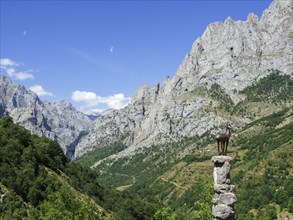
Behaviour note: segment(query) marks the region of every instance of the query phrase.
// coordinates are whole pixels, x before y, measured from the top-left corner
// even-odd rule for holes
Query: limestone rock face
[[[229,161],[231,160],[231,157],[227,156],[214,156],[211,160],[215,163],[213,175],[214,179],[214,183],[219,184],[229,184],[231,183],[230,178],[230,170],[231,166]]]
[[[213,197],[212,203],[216,205],[220,204],[224,204],[228,206],[231,205],[232,205],[237,201],[236,197],[234,193],[222,193],[218,194],[215,194],[214,199]]]
[[[230,162],[232,158],[228,156],[215,156],[211,158],[214,165],[214,170],[213,174],[214,180],[214,189],[215,193],[212,202],[213,206],[212,207],[212,213],[215,219],[216,220],[234,220],[235,218],[234,204],[236,203],[237,199],[233,191],[236,186],[231,184],[230,173],[230,166],[231,168]]]
[[[291,0],[278,1],[274,0],[260,19],[254,14],[249,14],[246,21],[235,21],[231,18],[227,18],[224,23],[216,22],[209,25],[202,36],[195,41],[190,51],[186,56],[173,78],[167,77],[161,85],[157,84],[150,87],[146,85],[141,86],[134,95],[130,104],[122,110],[112,111],[105,116],[101,116],[97,119],[94,127],[87,136],[83,137],[78,144],[75,151],[75,157],[79,157],[84,154],[97,148],[106,146],[121,139],[129,148],[112,157],[118,157],[134,153],[138,147],[146,147],[153,143],[157,144],[180,140],[181,137],[200,135],[209,130],[214,130],[230,120],[229,116],[220,116],[213,109],[219,104],[206,93],[216,82],[236,104],[243,98],[238,92],[268,74],[270,69],[277,69],[286,74],[292,74],[293,70],[293,17],[293,4]],[[250,120],[248,118],[232,119],[235,126],[240,127]]]
[[[221,184],[215,183],[214,186],[214,190],[215,192],[220,194],[221,193],[226,193],[231,192],[235,189],[235,185]]]
[[[212,209],[212,213],[216,220],[218,219],[221,220],[234,220],[234,210],[229,206],[222,204],[221,205],[213,206]]]
[[[260,20],[255,15],[251,13],[246,21],[235,21],[230,17],[226,19],[224,23],[215,22],[209,25],[202,36],[195,41],[190,52],[185,59],[179,68],[173,80],[174,85],[178,79],[182,81],[178,86],[186,89],[191,89],[199,85],[204,85],[209,86],[216,82],[222,86],[231,97],[233,97],[233,101],[237,102],[242,98],[234,91],[240,91],[249,85],[254,81],[266,75],[268,69],[277,69],[288,74],[292,74],[293,52],[293,42],[292,38],[293,32],[292,27],[293,17],[292,0],[284,1],[273,1],[269,8],[265,10]]]
[[[60,101],[51,103],[40,100],[36,94],[28,90],[23,86],[13,84],[9,78],[3,75],[0,75],[0,118],[6,115],[8,115],[12,117],[15,123],[19,123],[23,126],[39,136],[44,135],[51,139],[58,141],[64,152],[70,156],[73,155],[75,146],[79,139],[86,134],[92,125],[92,121],[85,115],[78,111],[69,103],[65,101]]]

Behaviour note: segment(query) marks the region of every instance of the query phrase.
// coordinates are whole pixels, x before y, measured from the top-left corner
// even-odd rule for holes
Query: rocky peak
[[[173,78],[166,78],[162,85],[157,84],[151,87],[144,85],[140,87],[132,98],[131,102],[126,108],[111,112],[104,117],[99,117],[95,123],[95,128],[91,130],[88,136],[82,138],[76,149],[76,158],[81,155],[98,147],[103,147],[122,139],[130,147],[115,156],[117,157],[134,153],[137,148],[151,146],[149,145],[181,140],[179,138],[199,135],[223,124],[228,120],[224,115],[218,114],[212,110],[219,104],[215,100],[208,96],[208,91],[216,84],[235,104],[242,100],[243,96],[239,92],[259,79],[267,75],[270,69],[277,69],[286,74],[292,74],[293,68],[292,27],[288,27],[293,18],[291,1],[274,1],[259,20],[253,13],[248,15],[247,21],[235,21],[231,18],[227,18],[224,23],[214,22],[208,26],[202,36],[197,38]],[[247,123],[248,119],[238,118],[235,125]]]
[[[131,102],[132,104],[136,103],[147,102],[154,102],[158,95],[160,90],[160,85],[158,82],[157,84],[151,87],[150,87],[146,84],[144,84],[138,89],[133,97],[132,96]]]
[[[256,15],[253,13],[249,13],[248,17],[247,18],[247,22],[248,22],[253,25],[258,25],[259,20],[257,15]]]
[[[269,23],[273,23],[280,19],[281,17],[281,20],[286,19],[292,15],[293,9],[293,2],[290,0],[275,0],[270,4],[269,8],[264,11],[261,18],[261,22]]]
[[[230,17],[229,17],[225,19],[224,24],[225,25],[229,25],[227,26],[231,25],[234,25],[235,24],[233,19]]]
[[[16,123],[19,123],[37,135],[45,135],[51,139],[58,141],[65,153],[71,156],[74,152],[75,146],[80,138],[88,132],[92,125],[91,121],[87,116],[82,113],[77,111],[68,101],[59,101],[51,103],[46,101],[41,101],[37,95],[23,86],[14,84],[9,78],[3,75],[0,75],[0,117],[7,115],[11,116]]]
[[[56,106],[60,106],[60,107],[68,109],[72,109],[73,107],[71,103],[65,100],[59,100],[61,101],[52,102],[51,104]]]
[[[137,91],[136,91],[131,100],[131,103],[141,102],[147,94],[149,87],[147,84],[142,84],[144,85],[141,85]]]
[[[182,91],[191,89],[198,85],[202,85],[208,88],[213,84],[217,83],[223,87],[228,94],[232,96],[236,103],[241,100],[241,97],[234,94],[233,91],[239,91],[251,84],[256,79],[267,75],[267,68],[278,69],[287,74],[292,73],[292,59],[288,61],[288,57],[292,56],[292,38],[293,34],[292,29],[293,18],[292,9],[292,1],[274,1],[269,8],[264,13],[260,20],[252,13],[249,14],[247,21],[234,21],[229,16],[224,23],[216,22],[209,25],[202,36],[195,41],[189,54],[188,53],[183,62],[178,69],[173,80],[173,86],[176,87],[180,86]]]
[[[0,74],[0,85],[3,85],[3,87],[5,83],[5,85],[10,84],[13,82],[9,79],[10,78],[3,76],[5,75]]]
[[[40,103],[40,101],[37,95],[31,91],[30,90],[26,90],[24,86],[22,85],[14,85],[11,80],[7,77],[0,75],[0,91],[1,95],[0,100],[3,103],[7,103],[7,107],[12,108],[30,108],[34,107],[36,103]]]

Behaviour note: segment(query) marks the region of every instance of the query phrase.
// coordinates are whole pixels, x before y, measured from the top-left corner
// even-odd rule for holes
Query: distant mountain
[[[97,119],[99,116],[100,115],[93,114],[95,115],[91,114],[86,116],[88,117],[88,118],[93,121]]]
[[[32,92],[27,90],[22,86],[13,84],[8,78],[2,75],[0,77],[0,116],[9,115],[17,122],[39,135],[43,134],[52,139],[58,141],[67,155],[76,158],[100,148],[109,146],[121,140],[128,148],[110,157],[119,157],[130,156],[136,153],[139,148],[149,147],[153,144],[161,144],[180,141],[185,138],[201,135],[208,131],[214,133],[228,121],[232,122],[235,128],[240,128],[256,117],[260,117],[273,112],[261,110],[248,114],[238,111],[246,97],[243,91],[247,88],[275,71],[292,77],[293,69],[293,33],[292,26],[293,20],[292,1],[273,1],[259,20],[253,13],[249,14],[246,21],[234,21],[228,17],[224,23],[215,22],[209,25],[202,36],[194,42],[190,52],[186,56],[173,78],[167,77],[162,84],[157,84],[153,86],[143,85],[138,89],[128,106],[120,110],[110,110],[97,116],[87,116],[76,110],[68,103],[63,101],[51,103],[41,100]]]
[[[98,178],[101,184],[114,187],[119,190],[134,193],[154,203],[162,204],[166,207],[161,211],[168,214],[167,210],[178,219],[211,219],[211,201],[213,193],[212,180],[212,166],[211,157],[218,154],[214,134],[224,126],[228,120],[232,125],[232,134],[227,154],[233,158],[231,174],[232,181],[236,186],[237,203],[236,204],[236,219],[293,219],[293,199],[292,189],[293,159],[292,148],[293,114],[292,110],[293,94],[293,1],[283,1],[273,1],[259,20],[253,13],[249,15],[247,21],[233,21],[230,17],[222,24],[218,22],[209,25],[203,35],[195,41],[190,51],[172,79],[167,77],[162,85],[158,84],[151,87],[144,85],[139,88],[128,106],[121,110],[116,110],[97,118],[91,131],[81,139],[75,150],[76,161],[99,172]]]
[[[84,114],[76,110],[69,102],[65,101],[49,102],[40,100],[37,95],[23,86],[14,84],[9,78],[3,75],[0,75],[0,118],[6,115],[8,115],[12,117],[15,123],[22,125],[36,134],[40,136],[44,135],[58,142],[62,147],[64,153],[71,157],[74,153],[74,149],[80,138],[86,134],[92,126],[92,121]]]
[[[74,158],[77,158],[88,152],[110,145],[121,140],[128,148],[111,157],[120,157],[129,156],[136,153],[139,148],[149,147],[153,144],[162,144],[181,140],[185,138],[203,134],[207,131],[215,132],[229,120],[234,124],[234,128],[240,128],[252,120],[254,116],[237,113],[235,108],[246,98],[242,91],[257,82],[262,78],[271,74],[275,71],[292,77],[293,69],[293,5],[292,1],[279,1],[275,0],[264,13],[259,20],[255,14],[249,14],[246,21],[234,21],[229,16],[224,23],[216,22],[209,25],[202,36],[196,40],[173,78],[167,77],[162,85],[158,84],[151,87],[144,85],[139,88],[128,106],[121,110],[114,110],[106,115],[101,116],[95,120],[94,125],[88,135],[82,137],[76,147]],[[261,110],[254,112],[256,118],[271,113]]]
[[[293,171],[292,138],[293,115],[292,111],[293,93],[293,1],[280,1],[274,0],[259,20],[254,14],[248,15],[247,21],[237,21],[227,18],[224,23],[215,22],[209,25],[203,35],[196,40],[173,78],[167,77],[163,83],[152,86],[142,85],[136,92],[128,106],[120,110],[110,110],[100,114],[93,122],[85,115],[76,111],[67,103],[51,103],[43,102],[33,93],[21,86],[12,84],[8,77],[0,76],[0,116],[9,115],[38,135],[44,134],[62,144],[64,152],[76,159],[71,165],[79,162],[99,172],[98,176],[91,176],[93,182],[96,177],[102,185],[114,187],[121,191],[134,193],[155,204],[165,205],[160,213],[175,215],[180,219],[209,219],[212,193],[211,156],[217,154],[214,133],[223,128],[228,120],[232,126],[232,135],[227,153],[233,157],[232,172],[232,180],[236,185],[238,201],[236,205],[237,219],[283,219],[287,216],[293,217],[292,175]],[[95,188],[90,185],[83,186],[90,191]]]

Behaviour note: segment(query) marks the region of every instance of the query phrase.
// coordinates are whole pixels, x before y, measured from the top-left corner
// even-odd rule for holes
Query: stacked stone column
[[[228,156],[213,156],[212,159],[214,166],[213,174],[214,180],[214,189],[215,193],[211,203],[213,203],[212,210],[212,214],[215,220],[235,220],[235,214],[234,205],[237,200],[235,195],[233,192],[236,186],[231,183],[230,174],[230,170],[231,166],[230,162],[232,158]]]

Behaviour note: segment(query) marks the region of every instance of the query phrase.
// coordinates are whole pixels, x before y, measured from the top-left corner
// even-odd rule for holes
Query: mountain
[[[134,201],[122,202],[127,196],[133,193],[163,209],[156,212],[154,219],[211,219],[212,177],[212,165],[210,158],[217,153],[214,134],[229,121],[232,126],[232,134],[227,152],[233,158],[231,174],[232,181],[236,186],[237,203],[236,210],[237,219],[278,219],[293,218],[293,191],[292,187],[293,165],[292,143],[293,117],[292,106],[293,96],[293,1],[273,1],[259,20],[254,14],[248,15],[247,21],[233,21],[230,17],[223,23],[216,22],[208,26],[203,35],[197,39],[173,78],[167,77],[163,83],[152,86],[142,85],[133,96],[130,104],[123,109],[104,112],[91,122],[86,115],[86,123],[90,123],[87,134],[82,134],[63,150],[74,153],[74,161],[61,166],[64,157],[52,142],[42,140],[31,157],[29,144],[36,142],[21,139],[14,145],[1,141],[8,149],[1,152],[0,157],[7,154],[0,161],[6,165],[0,167],[1,177],[8,174],[18,179],[10,179],[9,187],[1,178],[0,185],[1,195],[18,190],[18,198],[13,195],[7,198],[16,198],[13,202],[27,207],[27,199],[34,199],[39,189],[38,180],[28,198],[28,188],[20,189],[21,181],[26,183],[27,179],[24,174],[33,175],[38,169],[29,172],[35,164],[35,159],[42,164],[34,167],[41,168],[40,173],[54,176],[61,181],[62,191],[57,190],[52,198],[73,194],[73,199],[69,204],[70,210],[77,200],[86,198],[72,190],[68,193],[65,182],[75,182],[72,187],[98,201],[99,206],[108,217],[118,213],[119,219],[128,218],[127,214],[131,210],[133,219],[141,219],[139,214],[144,213],[149,217],[155,210],[146,204],[146,209],[141,208],[142,203]],[[21,86],[13,85],[3,86],[8,79],[3,77],[0,85],[0,114],[12,116],[15,122],[18,118],[11,113],[23,110],[12,103],[27,103],[24,113],[37,106],[33,101],[28,101],[33,93],[27,91],[12,93],[20,90]],[[21,170],[15,175],[9,174],[7,166],[29,158],[33,158],[28,167],[16,165]],[[118,197],[110,196],[103,202],[110,191],[102,191],[103,186],[112,187],[124,193]],[[49,204],[36,208],[41,211],[48,206],[57,211],[61,208],[54,206],[56,200],[48,200]],[[34,101],[47,108],[36,107],[40,113],[53,104],[42,102],[36,97]],[[44,132],[48,132],[45,123],[38,123]],[[19,142],[28,146],[27,151],[19,147]],[[91,167],[93,171],[81,167],[78,163]],[[62,112],[55,111],[54,115],[57,119]],[[125,208],[113,209],[120,204]],[[18,139],[27,135],[15,135]],[[4,133],[0,138],[10,137]],[[28,124],[34,127],[31,122],[23,121]],[[91,214],[91,206],[86,206]],[[62,136],[62,132],[55,134]],[[139,203],[136,210],[135,203]],[[16,152],[10,149],[21,150]]]
[[[78,158],[87,153],[103,147],[106,147],[121,141],[128,147],[112,157],[121,157],[135,154],[139,148],[149,147],[153,144],[162,144],[172,142],[176,142],[185,138],[204,134],[207,130],[216,133],[227,121],[231,121],[235,128],[240,128],[251,121],[254,117],[238,112],[246,97],[242,91],[249,86],[275,71],[279,70],[280,74],[292,75],[293,69],[293,53],[292,8],[292,1],[273,1],[259,20],[253,13],[249,14],[246,21],[233,21],[232,18],[227,18],[224,23],[216,22],[209,25],[201,37],[194,42],[190,51],[186,56],[173,78],[167,77],[162,84],[157,84],[150,87],[146,84],[141,86],[134,95],[130,104],[122,110],[111,110],[97,116],[87,116],[73,108],[70,103],[63,101],[51,103],[39,99],[37,95],[20,85],[15,85],[6,77],[0,74],[0,117],[10,115],[14,120],[40,136],[44,135],[59,142],[66,155],[74,158]],[[259,117],[272,113],[275,109],[267,112],[261,111],[255,111],[251,114]]]
[[[236,195],[238,199],[236,206],[236,219],[289,219],[293,218],[292,182],[293,168],[292,141],[293,61],[293,1],[274,1],[259,19],[251,13],[246,21],[233,21],[230,17],[222,24],[217,22],[208,26],[202,37],[197,39],[173,78],[167,77],[162,85],[158,84],[152,86],[142,85],[138,90],[127,107],[119,111],[115,110],[98,118],[89,134],[80,140],[75,152],[75,162],[91,167],[99,173],[98,179],[101,184],[114,187],[118,190],[134,193],[153,203],[163,204],[162,213],[168,213],[176,219],[210,219],[212,193],[212,163],[209,158],[217,154],[215,133],[229,121],[233,127],[228,153],[233,159],[231,174],[232,181],[236,186]]]
[[[69,102],[65,101],[49,102],[40,100],[37,95],[23,86],[14,84],[9,78],[3,75],[0,75],[0,118],[6,115],[11,116],[15,122],[20,124],[32,131],[31,132],[40,136],[44,135],[58,142],[62,147],[64,153],[70,156],[74,154],[75,145],[76,145],[80,138],[88,132],[92,125],[92,121],[84,114],[76,110]]]
[[[240,115],[250,118],[251,122],[236,130],[232,129],[232,135],[228,149],[228,155],[233,158],[231,177],[236,186],[236,193],[237,197],[236,210],[237,219],[285,219],[286,216],[293,218],[293,193],[292,186],[293,162],[292,141],[293,123],[293,111],[292,107],[293,93],[293,79],[288,75],[280,75],[278,71],[273,72],[252,85],[245,88],[241,93],[246,98],[235,106],[231,116]],[[98,180],[102,185],[114,187],[118,190],[134,193],[153,203],[164,204],[165,208],[170,207],[176,215],[176,219],[213,219],[206,213],[211,213],[211,201],[213,192],[212,183],[213,185],[212,174],[213,164],[210,159],[218,153],[216,145],[215,136],[210,130],[201,135],[183,139],[179,141],[162,144],[153,144],[148,147],[137,149],[135,154],[116,157],[111,156],[123,151],[128,148],[123,143],[119,142],[111,146],[100,148],[82,156],[75,161],[93,169],[99,173]]]
[[[119,190],[136,194],[155,204],[159,203],[171,208],[172,213],[176,213],[176,219],[213,219],[206,213],[211,213],[211,200],[213,195],[212,180],[213,163],[211,161],[211,157],[217,154],[216,144],[214,137],[209,131],[201,136],[191,138],[175,143],[170,143],[163,145],[153,145],[148,148],[139,149],[135,155],[112,159],[106,158],[111,154],[121,151],[126,147],[121,143],[108,147],[99,149],[83,156],[75,161],[86,166],[90,166],[99,173],[98,178],[101,185],[111,186]],[[293,161],[292,146],[293,116],[292,107],[287,107],[280,111],[253,121],[237,131],[233,131],[227,154],[233,158],[231,177],[233,182],[236,186],[236,193],[237,197],[236,210],[237,219],[266,219],[266,220],[293,218],[293,194],[292,187]],[[286,92],[291,92],[290,96],[292,101],[293,79],[291,85]],[[96,166],[95,162],[104,158],[106,159]],[[259,83],[255,86],[261,87]]]
[[[121,110],[115,110],[96,119],[93,126],[88,135],[82,137],[76,147],[74,157],[77,158],[96,149],[108,146],[120,140],[128,147],[111,158],[117,158],[135,154],[139,148],[149,147],[153,144],[162,144],[181,140],[185,138],[203,134],[207,131],[214,133],[227,121],[231,121],[235,128],[240,128],[251,121],[251,116],[240,114],[231,115],[235,109],[246,97],[241,91],[276,71],[291,76],[293,72],[293,31],[292,27],[293,17],[292,1],[273,1],[259,20],[255,14],[249,14],[246,21],[234,21],[229,16],[224,23],[216,22],[209,25],[201,37],[194,42],[190,52],[186,56],[173,78],[167,77],[161,86],[158,82],[155,86],[142,85],[133,96],[129,105]],[[271,113],[260,110],[252,113],[259,116]]]

